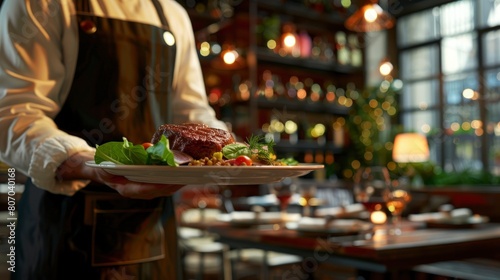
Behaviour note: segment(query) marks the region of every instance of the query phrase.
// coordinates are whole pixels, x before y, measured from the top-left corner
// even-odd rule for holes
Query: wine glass
[[[301,198],[300,199],[300,203],[303,207],[303,215],[306,216],[310,216],[312,215],[311,210],[311,200],[316,197],[316,186],[313,184],[305,184],[300,186],[300,194]]]
[[[271,184],[270,186],[270,190],[276,197],[279,203],[280,210],[282,218],[286,218],[287,209],[293,194],[295,193],[296,187],[296,186],[290,178],[285,178],[282,182],[278,183]]]
[[[364,205],[365,208],[371,213],[383,210],[386,204],[386,200],[390,191],[390,177],[387,168],[380,166],[376,166],[372,167],[361,167],[356,173],[354,177],[354,194],[356,201]]]
[[[398,180],[395,184],[391,185],[390,190],[387,197],[386,203],[387,209],[391,212],[393,228],[390,232],[396,235],[400,235],[402,233],[401,228],[401,217],[403,212],[407,204],[412,200],[411,195],[408,189],[409,185],[405,183],[404,178],[402,180]]]

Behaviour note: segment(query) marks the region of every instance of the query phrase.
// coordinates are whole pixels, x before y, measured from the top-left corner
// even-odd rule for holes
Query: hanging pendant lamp
[[[384,30],[389,29],[393,27],[395,23],[394,17],[380,7],[377,0],[367,0],[364,5],[350,16],[345,22],[345,27],[351,31],[360,32],[370,32]]]

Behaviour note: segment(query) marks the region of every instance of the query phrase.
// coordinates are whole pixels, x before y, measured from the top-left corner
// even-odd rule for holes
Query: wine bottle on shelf
[[[335,93],[336,89],[335,85],[331,83],[327,83],[325,89],[326,91],[324,99],[326,102],[331,103],[335,102],[336,98],[336,94]]]
[[[286,90],[285,86],[282,82],[280,77],[277,75],[273,75],[273,77],[274,89],[273,87],[275,97],[279,99],[283,99],[285,98]]]
[[[315,36],[312,42],[311,55],[312,58],[315,59],[321,59],[322,53],[322,40],[321,36]]]
[[[307,58],[311,56],[312,46],[312,42],[311,38],[308,33],[304,30],[300,30],[298,37],[299,35],[300,52],[300,56],[304,58]]]
[[[335,59],[334,46],[335,44],[330,41],[328,37],[325,37],[323,40],[322,53],[323,51],[323,59],[328,62],[337,60]]]
[[[286,83],[286,87],[287,95],[288,99],[294,100],[297,98],[297,94],[298,86],[299,81],[297,76],[293,76],[291,77],[290,77],[288,82]]]
[[[298,126],[297,131],[297,136],[299,141],[301,140],[305,140],[307,137],[308,139],[307,134],[309,127],[309,125],[306,120],[299,120],[297,126]]]
[[[351,56],[351,65],[355,67],[359,67],[362,66],[363,62],[363,56],[361,48],[360,49],[358,38],[356,34],[352,34],[348,35],[348,40]]]
[[[334,122],[327,122],[325,125],[325,135],[326,143],[331,144],[333,143],[334,137]]]
[[[345,133],[344,128],[339,122],[335,122],[333,129],[334,129],[334,137],[333,142],[335,147],[342,148],[345,146]]]
[[[338,31],[335,36],[336,40],[337,59],[338,63],[342,65],[346,65],[350,64],[350,52],[348,48],[347,43],[346,33],[342,31]]]

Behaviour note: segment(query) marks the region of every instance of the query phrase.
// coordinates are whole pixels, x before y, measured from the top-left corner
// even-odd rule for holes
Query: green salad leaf
[[[222,148],[222,152],[225,158],[229,159],[233,159],[241,155],[251,156],[249,146],[243,143],[232,143],[227,145],[226,145]]]
[[[162,135],[160,140],[152,146],[147,149],[148,156],[146,164],[160,165],[179,166],[175,161],[174,154],[169,147],[169,139]]]
[[[163,134],[161,138],[162,139],[146,150],[141,144],[134,145],[133,143],[124,138],[123,137],[123,142],[113,141],[100,145],[96,145],[96,152],[93,160],[98,164],[107,161],[117,164],[140,165],[161,165],[178,166],[174,159],[174,154],[170,149],[168,140]]]

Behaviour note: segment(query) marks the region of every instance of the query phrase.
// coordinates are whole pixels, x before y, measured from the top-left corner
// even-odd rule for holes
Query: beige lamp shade
[[[417,133],[402,133],[397,135],[396,135],[392,154],[393,160],[396,162],[408,163],[409,162],[423,162],[429,160],[430,154],[427,139],[424,135]]]

